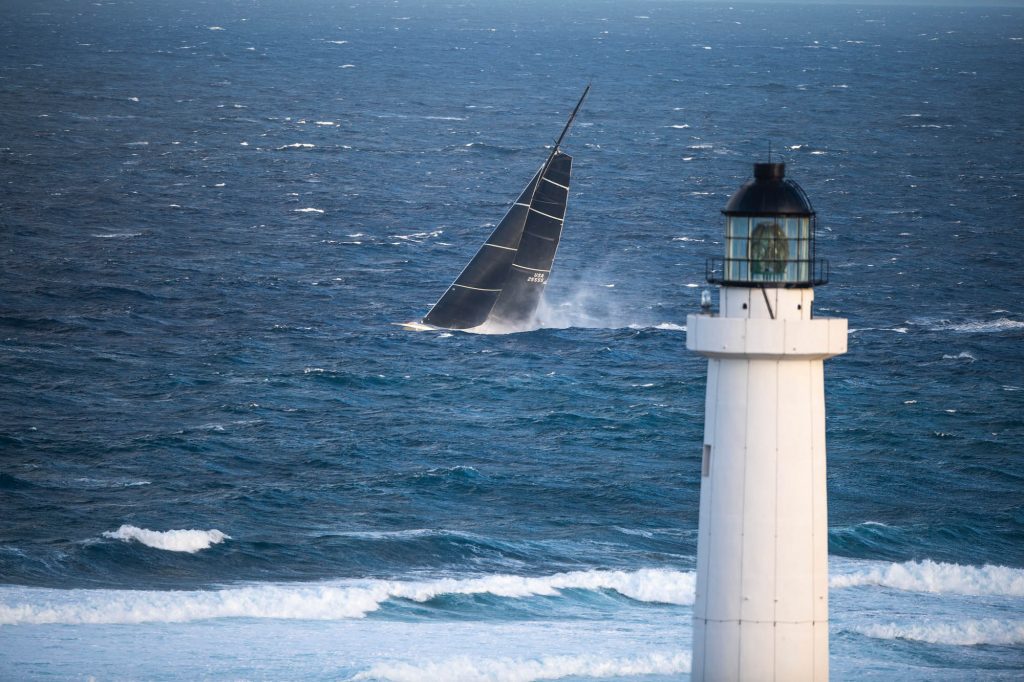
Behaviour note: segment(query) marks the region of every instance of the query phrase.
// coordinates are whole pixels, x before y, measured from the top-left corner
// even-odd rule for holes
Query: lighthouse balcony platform
[[[722,317],[706,314],[692,314],[687,316],[687,349],[708,357],[728,357],[756,359],[824,359],[845,353],[847,349],[847,320],[839,318],[781,319]]]

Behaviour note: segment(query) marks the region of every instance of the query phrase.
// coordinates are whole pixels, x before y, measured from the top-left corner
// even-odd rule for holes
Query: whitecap
[[[134,540],[153,548],[170,551],[194,553],[231,538],[217,529],[205,530],[182,530],[154,531],[129,525],[122,525],[117,531],[105,531],[102,537],[121,540],[127,542]]]
[[[880,586],[904,591],[948,594],[973,595],[1024,596],[1024,569],[993,565],[975,566],[936,562],[928,560],[900,563],[878,564],[866,569],[832,576],[830,580],[830,588],[841,588],[868,586]]]
[[[674,124],[670,126],[670,127],[674,129],[688,129],[691,127],[687,124]]]
[[[210,26],[209,25],[208,30],[213,31],[222,31],[226,30],[223,27],[219,26]]]
[[[142,236],[142,232],[126,232],[122,233],[95,234],[91,235],[96,238],[115,239],[122,239],[131,238],[135,237]]]
[[[310,143],[292,143],[281,146],[277,148],[278,150],[293,149],[308,149],[315,148],[315,145]]]
[[[527,659],[502,658],[480,659],[462,656],[440,660],[413,663],[400,661],[378,663],[354,676],[351,680],[389,680],[393,682],[419,682],[423,680],[458,680],[464,682],[530,682],[536,680],[551,680],[567,678],[584,678],[589,679],[657,676],[673,676],[688,673],[691,667],[691,653],[686,651],[671,653],[654,653],[622,658],[612,658],[595,655],[558,655]]]
[[[424,581],[357,580],[336,584],[273,585],[267,584],[210,590],[182,591],[21,589],[17,593],[25,596],[20,604],[5,596],[0,605],[0,624],[131,624],[149,622],[187,622],[223,618],[244,618],[318,620],[344,620],[364,617],[392,599],[410,600],[423,603],[443,595],[486,595],[516,599],[540,596],[558,596],[565,590],[613,591],[637,602],[683,605],[693,605],[696,573],[661,569],[641,569],[633,572],[597,570],[571,572],[542,576],[495,575],[476,578],[453,578]],[[169,539],[171,533],[219,534],[223,540],[229,538],[218,531],[170,531],[154,535]],[[135,540],[140,528],[127,532]]]
[[[991,321],[973,321],[962,323],[949,323],[938,326],[936,329],[968,333],[986,333],[1019,330],[1024,328],[1024,321],[1018,320],[1013,320],[1006,317]]]
[[[958,360],[963,359],[972,362],[976,361],[976,357],[969,352],[963,351],[956,355],[943,354],[942,358],[948,360]]]
[[[921,623],[899,624],[891,622],[887,624],[877,624],[852,628],[853,631],[877,639],[898,639],[957,646],[998,645],[1008,646],[1024,644],[1024,621],[1007,621],[995,619],[978,619],[951,623],[937,622],[929,620]]]
[[[293,212],[322,214],[326,212],[322,209],[308,207],[306,208],[293,209]]]

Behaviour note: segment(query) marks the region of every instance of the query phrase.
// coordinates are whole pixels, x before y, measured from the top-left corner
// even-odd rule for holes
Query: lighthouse
[[[828,282],[828,262],[815,257],[815,212],[803,188],[786,177],[783,163],[756,163],[753,177],[731,197],[725,208],[724,255],[707,260],[707,281],[719,286],[718,314],[712,314],[709,297],[702,301],[702,312],[687,316],[687,348],[708,358],[701,478],[692,671],[692,680],[827,680],[829,671],[826,457],[823,361],[847,351],[847,320],[814,316],[814,287]]]

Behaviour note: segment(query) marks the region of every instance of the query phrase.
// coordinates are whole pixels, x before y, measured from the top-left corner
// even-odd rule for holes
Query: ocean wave
[[[944,594],[1006,596],[1024,597],[1024,570],[995,565],[969,566],[924,560],[880,565],[846,574],[833,575],[829,581],[832,589],[865,586],[881,586],[906,591]]]
[[[995,619],[982,619],[980,620],[967,620],[955,623],[944,623],[930,622],[915,624],[878,624],[852,628],[852,631],[877,639],[901,639],[928,643],[961,646],[990,645],[1015,645],[1024,644],[1024,621],[1003,621]]]
[[[0,592],[0,624],[134,624],[148,622],[185,622],[224,618],[245,618],[299,620],[338,620],[363,618],[390,600],[401,599],[423,603],[446,595],[487,595],[514,599],[560,595],[564,590],[613,591],[636,601],[680,605],[693,604],[696,573],[656,569],[643,569],[633,572],[592,570],[533,577],[510,575],[495,575],[476,578],[456,578],[419,582],[369,580],[340,585],[256,585],[208,591],[177,591],[73,590],[32,589],[27,593],[11,590],[25,600],[15,604],[7,592]]]
[[[423,663],[388,662],[380,663],[350,678],[353,682],[364,680],[388,680],[392,682],[416,682],[427,679],[461,682],[531,682],[537,680],[552,680],[570,677],[601,678],[655,675],[674,675],[688,673],[691,667],[691,655],[688,651],[669,654],[656,653],[626,658],[606,658],[598,656],[549,656],[536,659],[518,659],[506,658],[475,660],[465,656]]]
[[[134,540],[153,548],[169,551],[195,553],[231,538],[217,529],[205,530],[182,530],[154,531],[129,525],[122,525],[115,531],[107,531],[103,533],[103,537],[121,540],[126,542]]]
[[[998,319],[985,321],[979,320],[955,323],[948,320],[939,320],[929,325],[932,331],[950,331],[964,333],[994,333],[1024,329],[1024,321],[1003,317]]]

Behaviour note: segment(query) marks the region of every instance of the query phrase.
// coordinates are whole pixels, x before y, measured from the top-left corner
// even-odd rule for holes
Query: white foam
[[[281,146],[277,148],[278,150],[293,149],[308,149],[315,148],[315,145],[310,143],[294,143]]]
[[[380,663],[354,676],[351,680],[388,680],[392,682],[419,682],[423,680],[444,680],[450,682],[527,682],[579,677],[593,679],[616,677],[658,675],[675,675],[689,673],[691,666],[691,655],[688,651],[669,654],[656,653],[626,658],[607,658],[594,655],[562,656],[548,656],[535,659],[498,658],[494,659],[474,659],[464,656],[423,663],[389,662]]]
[[[125,232],[123,233],[95,234],[92,235],[93,237],[98,238],[113,238],[120,239],[136,237],[143,235],[141,232]]]
[[[937,329],[960,332],[971,333],[986,333],[1008,331],[1024,329],[1024,321],[1018,320],[1012,320],[1008,318],[999,318],[1001,319],[990,321],[974,321],[954,324],[950,323],[939,325]]]
[[[532,577],[511,575],[497,575],[464,579],[454,578],[420,582],[375,580],[353,581],[341,584],[289,585],[258,585],[206,591],[66,590],[18,588],[12,591],[23,601],[15,603],[6,592],[0,591],[0,624],[131,624],[149,622],[180,622],[224,618],[331,620],[361,618],[378,609],[388,600],[399,599],[425,602],[440,596],[486,594],[512,599],[559,595],[564,590],[611,590],[636,601],[690,606],[694,599],[696,573],[656,569],[643,569],[633,572],[593,570]]]
[[[987,645],[1015,645],[1024,644],[1024,621],[1003,621],[995,619],[979,619],[950,623],[930,622],[911,624],[900,624],[894,623],[870,625],[852,628],[855,632],[877,639],[902,639],[929,643],[962,646]]]
[[[436,230],[428,232],[419,232],[406,235],[390,235],[390,237],[398,240],[416,242],[421,242],[431,238],[436,238],[443,234],[443,230]]]
[[[829,586],[834,589],[863,586],[881,586],[906,591],[946,594],[1004,596],[1024,597],[1024,570],[995,565],[969,566],[923,560],[925,561],[874,565],[869,568],[831,577]]]
[[[948,360],[954,360],[961,359],[968,360],[973,363],[976,359],[971,353],[964,351],[956,355],[943,354],[942,358]]]
[[[326,212],[322,209],[313,208],[309,207],[305,207],[307,208],[293,209],[293,212],[306,213],[311,213],[322,214]]]
[[[213,31],[221,31],[226,30],[222,27],[218,26],[210,26],[209,25],[208,30]]]
[[[123,525],[115,531],[107,531],[102,534],[105,538],[117,539],[127,542],[133,540],[157,549],[179,552],[195,553],[231,538],[217,529],[205,530],[182,530],[154,531],[130,525]]]

